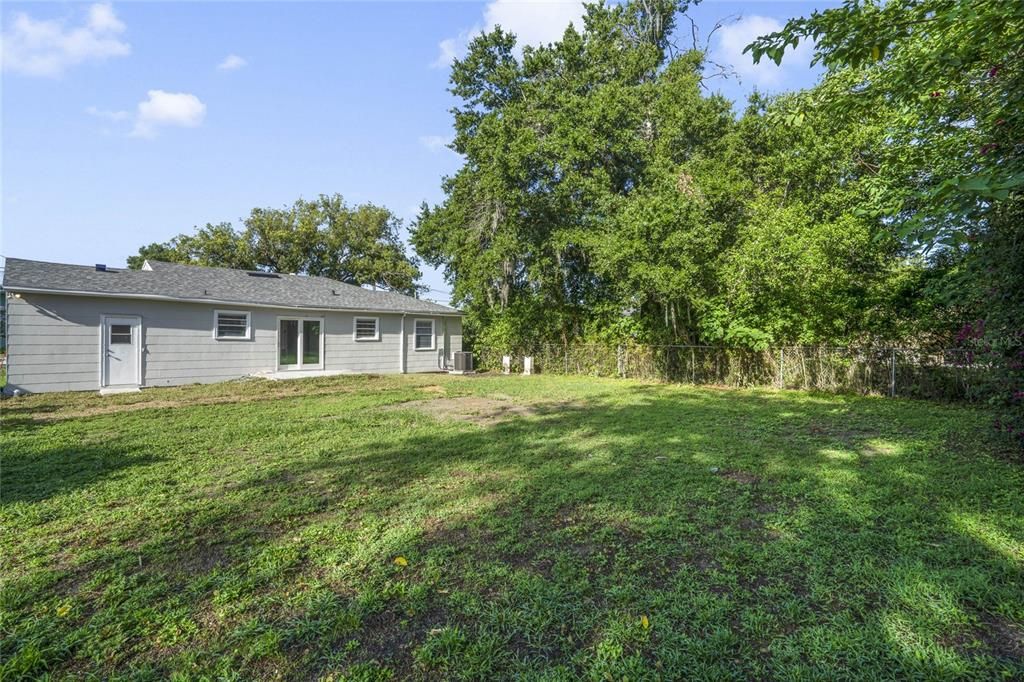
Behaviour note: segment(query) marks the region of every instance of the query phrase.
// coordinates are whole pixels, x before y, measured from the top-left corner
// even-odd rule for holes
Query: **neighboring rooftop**
[[[352,310],[374,312],[424,313],[456,315],[462,314],[454,308],[392,292],[367,289],[327,278],[148,261],[142,270],[132,270],[52,263],[14,258],[6,258],[3,287],[11,291],[33,291],[82,295],[119,296],[130,298],[162,298],[198,302],[244,304],[296,308]]]

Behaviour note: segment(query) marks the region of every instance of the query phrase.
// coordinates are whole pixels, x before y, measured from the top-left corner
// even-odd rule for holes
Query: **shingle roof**
[[[90,266],[51,263],[14,258],[6,258],[3,288],[13,291],[26,290],[135,298],[167,298],[187,301],[262,305],[290,308],[332,309],[460,315],[454,308],[387,291],[373,291],[327,278],[285,274],[252,273],[248,271],[147,261],[151,269],[133,270],[107,268],[105,272]]]

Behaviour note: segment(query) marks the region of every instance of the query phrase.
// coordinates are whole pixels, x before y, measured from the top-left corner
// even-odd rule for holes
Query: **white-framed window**
[[[354,317],[353,326],[353,341],[380,341],[380,327],[379,318],[375,317]]]
[[[214,338],[218,340],[249,340],[251,336],[251,316],[248,311],[214,310]]]
[[[111,324],[109,327],[110,331],[109,336],[109,345],[128,344],[132,343],[132,324]]]
[[[435,350],[434,319],[416,319],[414,322],[414,346],[415,350]]]

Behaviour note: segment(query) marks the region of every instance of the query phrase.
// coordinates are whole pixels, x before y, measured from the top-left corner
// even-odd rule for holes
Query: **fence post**
[[[568,346],[565,347],[564,368],[565,366],[564,374],[567,376],[569,373],[569,357]]]
[[[617,367],[617,371],[619,378],[624,378],[625,371],[624,370],[624,365],[623,346],[619,344],[616,349]]]
[[[784,348],[780,347],[779,352],[778,386],[780,389],[784,387],[783,362],[784,364]]]
[[[896,397],[896,350],[894,347],[891,351],[891,365],[890,388],[890,397]]]

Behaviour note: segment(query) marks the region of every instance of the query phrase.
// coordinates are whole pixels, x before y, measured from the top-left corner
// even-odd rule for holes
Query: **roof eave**
[[[464,313],[456,309],[446,311],[344,307],[300,306],[281,304],[262,303],[240,300],[212,298],[190,298],[151,294],[116,293],[31,287],[3,284],[5,291],[15,293],[34,293],[52,295],[58,295],[159,301],[244,306],[258,308],[318,311],[352,312],[382,314],[431,315],[450,317],[462,317]]]

